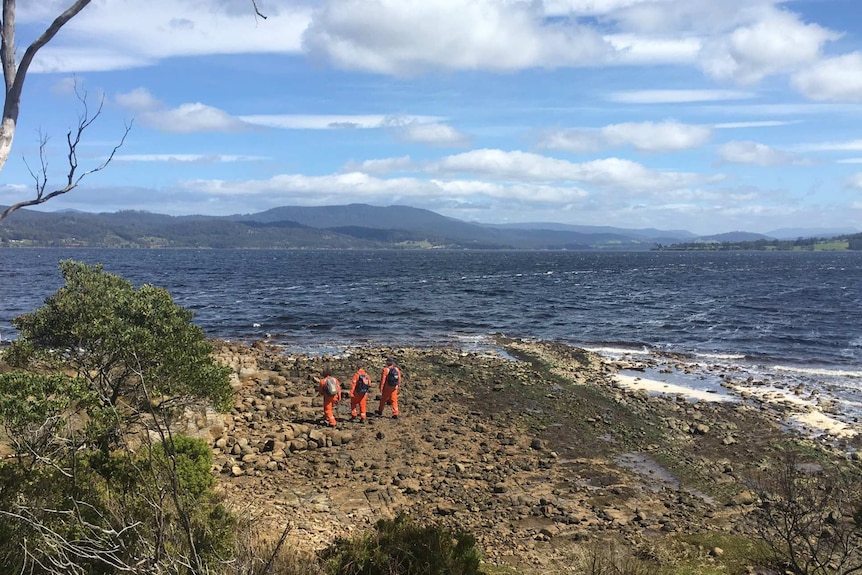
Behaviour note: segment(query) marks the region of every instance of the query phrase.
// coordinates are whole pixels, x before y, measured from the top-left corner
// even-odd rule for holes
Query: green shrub
[[[659,566],[654,562],[636,557],[633,551],[613,541],[595,541],[584,545],[574,550],[567,566],[561,568],[560,572],[581,575],[659,575]]]
[[[210,469],[211,455],[205,441],[176,435],[172,449],[160,444],[143,447],[135,453],[120,450],[106,455],[98,450],[72,454],[72,460],[53,460],[51,465],[24,465],[13,460],[0,464],[0,564],[15,572],[49,573],[39,565],[64,565],[62,572],[86,574],[106,573],[189,574],[206,570],[213,574],[233,552],[236,522],[213,490],[214,482]]]
[[[403,512],[392,520],[384,519],[377,521],[373,531],[350,539],[339,538],[321,553],[326,572],[335,575],[478,575],[480,560],[474,536],[462,531],[452,531],[447,528],[435,525],[422,525]]]
[[[66,283],[41,308],[13,320],[21,335],[4,354],[5,361],[22,371],[0,374],[0,421],[17,457],[0,464],[0,563],[2,572],[96,574],[122,573],[156,575],[169,574],[215,573],[233,551],[235,521],[213,490],[212,453],[203,440],[171,435],[170,426],[183,407],[208,400],[221,409],[229,406],[232,394],[226,367],[217,364],[202,331],[191,323],[192,313],[174,304],[167,290],[147,285],[135,290],[131,283],[98,267],[69,260],[59,264]],[[153,434],[163,441],[151,443]],[[144,443],[133,450],[129,444]]]
[[[66,284],[47,299],[44,306],[31,313],[17,317],[12,321],[21,334],[4,356],[10,364],[19,367],[70,369],[87,382],[103,406],[116,407],[121,400],[135,407],[151,405],[167,406],[190,397],[205,398],[221,409],[229,408],[232,395],[226,368],[215,363],[212,357],[212,348],[200,328],[191,323],[193,313],[175,304],[166,289],[143,284],[138,290],[127,280],[104,271],[101,266],[66,260],[59,264]]]
[[[181,435],[171,437],[169,441],[156,444],[153,448],[153,455],[163,466],[170,468],[173,461],[176,475],[181,490],[185,496],[191,499],[198,499],[207,493],[215,484],[215,478],[212,474],[213,457],[211,448],[204,440]]]

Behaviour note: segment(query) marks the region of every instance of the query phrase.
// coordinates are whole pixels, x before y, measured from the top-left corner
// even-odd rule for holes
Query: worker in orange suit
[[[382,371],[380,386],[381,396],[379,407],[376,413],[378,417],[382,417],[384,408],[387,404],[392,406],[393,418],[399,418],[398,399],[398,391],[402,382],[402,375],[401,371],[395,364],[393,359],[387,359],[387,365]]]
[[[354,420],[359,417],[362,423],[367,423],[367,394],[370,389],[371,382],[371,378],[361,365],[360,365],[352,378],[350,393],[351,420]]]
[[[336,427],[337,423],[334,414],[334,406],[340,400],[341,394],[341,385],[337,378],[332,375],[330,371],[325,371],[323,379],[319,382],[318,392],[323,398],[323,405],[324,417],[326,424],[330,427]]]

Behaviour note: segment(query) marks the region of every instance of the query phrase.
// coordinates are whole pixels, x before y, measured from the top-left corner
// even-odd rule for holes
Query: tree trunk
[[[8,118],[3,118],[2,124],[0,124],[0,171],[1,173],[11,152],[16,125],[15,119],[7,117]]]

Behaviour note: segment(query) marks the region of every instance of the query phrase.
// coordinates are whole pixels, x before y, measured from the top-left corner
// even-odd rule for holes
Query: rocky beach
[[[733,373],[715,373],[726,393],[700,393],[637,377],[643,366],[629,361],[606,361],[597,354],[562,344],[499,338],[495,349],[469,352],[451,348],[357,348],[338,355],[308,356],[261,342],[250,345],[216,341],[217,358],[233,370],[234,405],[229,415],[189,413],[186,432],[208,439],[213,448],[219,485],[233,508],[265,525],[275,538],[287,527],[289,544],[313,552],[402,511],[475,534],[486,563],[524,573],[554,572],[571,563],[574,551],[591,541],[615,541],[643,555],[659,558],[670,548],[696,562],[712,563],[722,556],[722,536],[749,533],[745,517],[758,502],[751,480],[764,472],[780,447],[792,441],[805,446],[815,459],[839,461],[858,468],[859,437],[853,424],[835,424],[825,404],[807,400],[803,389],[752,393],[752,382],[736,381]],[[393,357],[404,372],[400,419],[370,417],[368,423],[351,422],[346,394],[337,407],[338,426],[334,430],[321,426],[322,406],[315,385],[328,369],[348,388],[351,375],[360,364],[377,378],[386,357]],[[369,415],[380,396],[373,387],[369,395]]]

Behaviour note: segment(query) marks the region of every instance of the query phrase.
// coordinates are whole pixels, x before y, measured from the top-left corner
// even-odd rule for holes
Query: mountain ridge
[[[648,250],[657,245],[669,245],[680,242],[714,242],[726,237],[769,237],[747,232],[733,232],[711,236],[698,236],[686,230],[632,229],[595,225],[576,225],[555,223],[487,224],[468,222],[439,214],[430,210],[403,205],[377,206],[366,204],[344,204],[327,206],[283,206],[256,213],[221,216],[190,215],[176,216],[136,210],[96,213],[67,210],[55,212],[20,210],[0,223],[0,246],[218,248],[335,249],[409,249],[414,248],[582,250]]]

